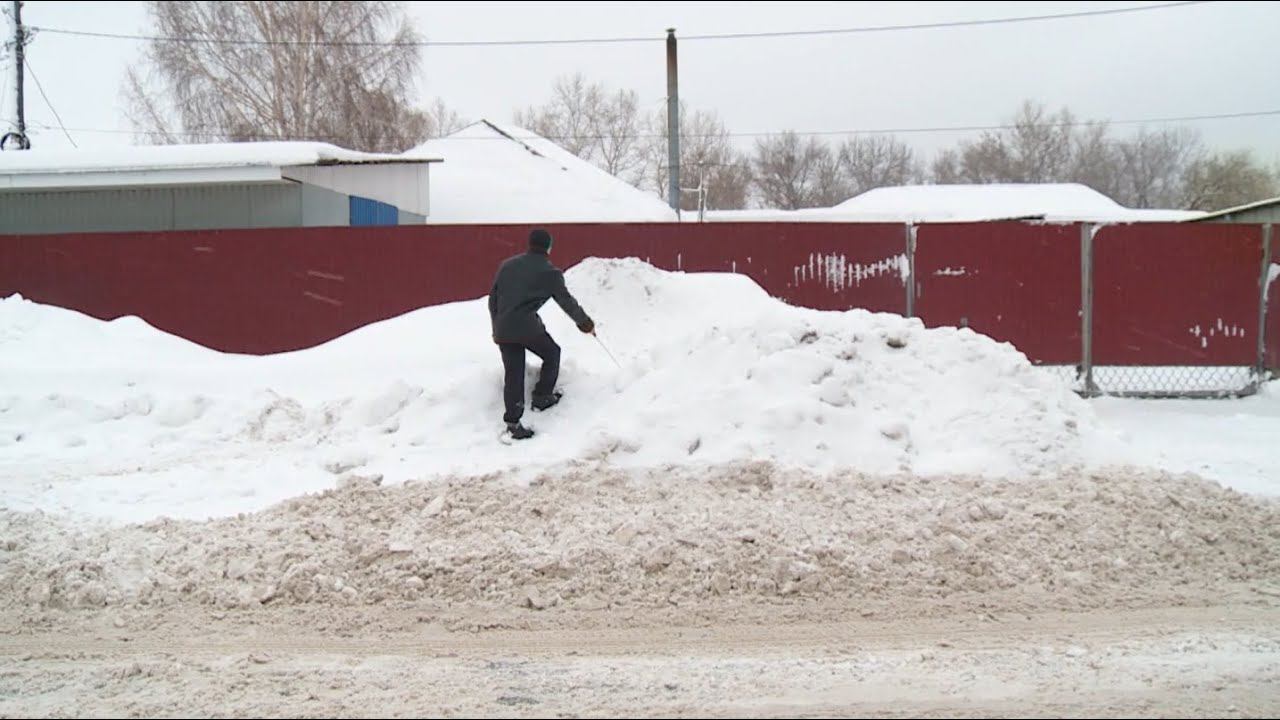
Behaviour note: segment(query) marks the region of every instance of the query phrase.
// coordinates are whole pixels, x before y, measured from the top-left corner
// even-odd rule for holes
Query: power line
[[[1104,124],[1109,125],[1132,125],[1219,120],[1257,117],[1280,116],[1280,109],[1231,113],[1191,115],[1107,121],[1081,121],[1036,123],[1028,126],[1041,128],[1074,127]],[[797,136],[840,136],[941,133],[1009,130],[1029,125],[997,124],[993,125],[974,125],[837,130],[793,131]],[[590,139],[657,139],[667,137],[660,133],[640,133],[613,136],[588,134],[566,135],[512,135],[514,140],[532,140],[543,139],[556,141]],[[70,128],[78,132],[143,135],[148,136],[202,137],[221,134],[215,131],[186,132],[142,131],[93,128]],[[684,137],[713,137],[752,138],[779,135],[789,131],[763,132],[685,133]],[[261,136],[259,140],[289,140],[322,141],[350,140],[355,136],[347,135],[313,136],[304,138],[285,135]],[[501,140],[506,138],[480,137],[449,138],[451,140]],[[56,129],[53,125],[33,125],[45,129]]]
[[[29,59],[25,59],[25,64],[27,71],[31,73],[32,78],[35,82],[38,89],[42,97],[57,120],[63,132],[74,147],[78,148],[78,146],[72,138],[66,128],[58,113],[48,98],[38,78],[30,64]]]
[[[1165,9],[1202,4],[1207,4],[1207,0],[1194,0],[1183,2],[1175,2],[1152,5],[1078,12],[977,20],[862,27],[824,30],[713,34],[682,36],[681,41],[700,40],[743,39],[832,35],[968,27],[1057,20],[1110,15]]]
[[[32,30],[63,35],[141,41],[267,46],[372,46],[401,47],[405,46],[442,47],[548,46],[555,45],[657,43],[666,41],[664,36],[599,37],[595,38],[482,40],[464,41],[425,40],[404,42],[328,40],[271,40],[240,38],[207,38],[99,32],[42,26],[29,26]],[[681,41],[696,41],[804,37],[971,27],[1060,20],[1114,15],[1207,4],[1210,0],[1188,0],[1150,5],[1066,13],[943,22],[789,31],[705,34],[696,34],[679,37]]]
[[[1235,113],[1231,113],[1101,121],[1083,120],[1064,123],[1060,122],[1036,123],[1028,126],[1040,128],[1074,127],[1104,124],[1111,125],[1128,125],[1153,123],[1183,122],[1269,116],[1280,115],[1280,110],[1269,110]],[[1007,130],[1027,126],[1010,124],[986,125],[935,127],[897,128],[874,130],[848,131],[820,131],[797,133],[801,135],[892,134]],[[743,135],[756,136],[778,133],[747,133]]]

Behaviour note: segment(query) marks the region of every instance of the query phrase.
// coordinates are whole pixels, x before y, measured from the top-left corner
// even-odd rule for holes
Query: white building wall
[[[284,177],[343,193],[367,198],[390,204],[401,210],[429,217],[429,165],[425,163],[381,163],[377,164],[362,164],[288,167],[283,169]]]

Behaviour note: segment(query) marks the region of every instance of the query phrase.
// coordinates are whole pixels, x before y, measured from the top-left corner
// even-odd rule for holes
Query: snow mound
[[[838,599],[853,610],[891,614],[920,601],[986,613],[1154,606],[1219,601],[1234,594],[1257,601],[1253,587],[1279,581],[1280,507],[1192,477],[1126,471],[1069,474],[1041,483],[969,477],[870,477],[852,473],[817,474],[764,463],[735,463],[708,468],[643,471],[578,465],[550,468],[527,488],[500,474],[389,486],[357,477],[327,492],[286,501],[262,512],[204,522],[161,520],[114,529],[75,525],[43,514],[0,511],[0,608],[8,610],[199,603],[219,607],[420,603],[485,604],[541,610],[558,605],[588,609],[699,604],[720,597],[770,602],[786,596]]]
[[[0,488],[5,506],[19,510],[39,509],[141,521],[160,515],[207,517],[258,509],[298,494],[326,489],[345,473],[379,474],[391,480],[512,470],[531,478],[541,466],[586,460],[624,468],[762,461],[823,471],[849,470],[870,474],[961,474],[1027,478],[1050,475],[1083,463],[1082,440],[1096,428],[1092,409],[1057,378],[1033,366],[1015,348],[962,328],[925,329],[918,320],[862,311],[824,312],[790,306],[770,297],[744,275],[666,273],[635,259],[589,260],[568,271],[567,284],[598,323],[599,340],[619,359],[618,368],[593,337],[580,334],[552,302],[542,311],[550,331],[565,348],[561,385],[566,399],[552,411],[525,416],[539,435],[528,442],[501,445],[501,364],[489,332],[485,299],[423,309],[360,329],[317,348],[267,357],[223,355],[166,335],[135,318],[106,322],[12,298],[0,307]],[[531,357],[528,388],[538,370]]]

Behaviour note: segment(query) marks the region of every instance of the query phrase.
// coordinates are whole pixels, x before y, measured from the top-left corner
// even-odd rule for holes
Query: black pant
[[[526,350],[531,351],[543,360],[539,378],[533,390],[533,398],[549,396],[553,392],[558,377],[561,349],[545,331],[541,336],[521,343],[504,342],[499,344],[505,371],[504,398],[505,408],[504,421],[508,423],[518,423],[523,415],[526,354]]]

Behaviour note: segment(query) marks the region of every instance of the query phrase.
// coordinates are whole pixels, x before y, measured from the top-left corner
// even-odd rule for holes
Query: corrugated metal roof
[[[1275,205],[1280,205],[1280,197],[1276,197],[1213,212],[1195,219],[1197,221],[1205,221],[1245,211],[1269,207]]]
[[[323,143],[305,142],[255,142],[187,145],[131,146],[74,150],[31,150],[0,153],[0,190],[84,187],[141,186],[284,181],[281,170],[288,167],[315,166],[424,163],[439,162],[439,158],[428,156],[408,157],[400,155],[358,152]]]

